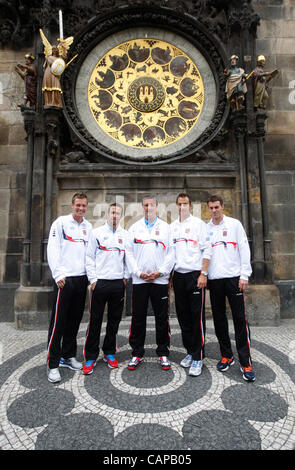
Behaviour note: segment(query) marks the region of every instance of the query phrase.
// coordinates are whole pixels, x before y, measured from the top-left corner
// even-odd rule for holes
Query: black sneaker
[[[241,366],[241,368],[240,369],[243,375],[243,379],[247,381],[251,382],[255,381],[255,374],[251,366]]]
[[[230,358],[222,357],[220,361],[216,364],[218,365],[216,366],[218,371],[224,372],[228,370],[230,366],[234,365],[235,362],[233,357]]]

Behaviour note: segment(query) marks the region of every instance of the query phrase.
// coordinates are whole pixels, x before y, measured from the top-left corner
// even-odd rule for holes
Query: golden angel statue
[[[40,33],[44,47],[45,62],[43,67],[44,71],[42,86],[42,90],[44,98],[44,107],[53,107],[51,106],[62,108],[62,91],[60,81],[60,77],[68,64],[65,63],[68,51],[74,39],[72,36],[64,39],[58,38],[58,45],[51,45],[41,28]]]

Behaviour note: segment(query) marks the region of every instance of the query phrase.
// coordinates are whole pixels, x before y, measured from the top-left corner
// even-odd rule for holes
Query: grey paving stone
[[[235,350],[233,325],[230,320],[230,331],[236,362],[225,374],[216,371],[216,364],[219,359],[219,348],[216,340],[212,321],[207,321],[206,340],[206,355],[202,374],[198,377],[190,377],[187,370],[178,365],[186,353],[182,346],[179,328],[176,318],[171,320],[171,346],[170,357],[172,368],[168,371],[161,370],[156,353],[154,319],[149,317],[146,339],[145,361],[134,371],[128,371],[127,366],[131,351],[128,342],[130,319],[125,319],[121,322],[117,344],[118,369],[110,370],[100,356],[93,374],[88,376],[66,369],[61,369],[62,381],[58,384],[48,383],[46,372],[46,331],[16,331],[11,323],[1,323],[0,338],[1,353],[0,372],[0,449],[5,450],[95,450],[99,451],[158,450],[192,452],[199,450],[289,450],[294,449],[295,401],[295,322],[284,322],[278,327],[251,327],[253,364],[256,374],[256,381],[248,384],[243,380]],[[79,332],[77,358],[83,361],[83,346],[87,324],[82,324]]]

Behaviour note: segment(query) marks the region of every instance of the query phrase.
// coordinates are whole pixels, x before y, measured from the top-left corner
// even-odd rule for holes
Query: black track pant
[[[132,320],[129,338],[129,342],[132,349],[132,356],[143,357],[145,352],[144,346],[146,334],[146,323],[148,304],[149,298],[150,298],[155,317],[156,337],[156,341],[157,347],[156,352],[158,356],[169,356],[170,340],[170,331],[168,307],[168,284],[164,285],[151,283],[133,284],[132,301]]]
[[[238,276],[233,278],[228,278],[212,280],[209,281],[210,297],[215,331],[219,344],[222,357],[230,358],[233,356],[229,334],[228,323],[226,312],[226,296],[228,299],[232,313],[235,335],[236,346],[241,366],[247,366],[251,364],[250,347],[250,332],[247,320],[245,308],[244,294],[240,290],[238,286],[239,280]]]
[[[66,359],[76,356],[77,348],[77,335],[84,311],[88,282],[87,276],[76,276],[72,277],[67,277],[65,286],[60,290],[55,283],[54,288],[54,300],[50,324],[48,334],[48,349],[47,364],[50,369],[57,368],[61,357]]]
[[[124,301],[125,286],[122,279],[116,280],[98,280],[94,290],[92,293],[90,311],[90,318],[88,326],[84,348],[84,356],[85,360],[96,360],[99,354],[100,334],[106,302],[108,306],[106,332],[102,348],[105,355],[114,355],[116,351],[116,337],[122,316]]]
[[[197,286],[197,281],[201,271],[194,271],[182,274],[183,273],[174,272],[173,279],[173,285],[175,297],[175,304],[177,316],[181,331],[183,344],[188,354],[192,355],[193,360],[202,360],[204,357],[205,333],[205,289],[199,289]]]

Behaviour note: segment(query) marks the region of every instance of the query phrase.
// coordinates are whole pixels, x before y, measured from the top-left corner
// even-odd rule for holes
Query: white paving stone
[[[74,406],[69,415],[88,413],[106,417],[113,427],[115,437],[137,424],[159,424],[178,433],[181,438],[184,423],[192,416],[202,411],[227,411],[221,398],[221,394],[225,388],[237,385],[237,381],[232,379],[229,375],[220,373],[216,369],[216,361],[211,358],[205,358],[204,363],[210,374],[211,386],[203,396],[184,406],[167,411],[152,411],[140,413],[129,410],[116,408],[96,399],[90,395],[85,387],[85,380],[89,378],[80,373],[74,373],[71,379],[56,386],[56,389],[72,393],[75,399]],[[10,422],[7,411],[13,402],[32,390],[20,383],[20,379],[23,374],[33,368],[44,364],[44,375],[45,373],[47,331],[17,331],[12,324],[5,323],[1,325],[0,340],[3,350],[2,364],[33,347],[44,344],[41,352],[23,363],[20,367],[13,369],[0,388],[0,447],[4,450],[13,450],[34,449],[37,438],[46,429],[47,425],[31,428],[22,428]],[[270,368],[276,376],[274,381],[260,384],[259,386],[280,396],[288,405],[287,416],[275,422],[248,421],[260,435],[262,450],[284,450],[295,449],[295,390],[294,383],[275,358],[269,357],[253,346],[252,351],[253,360]],[[110,371],[110,381],[114,387],[120,391],[143,400],[147,397],[165,397],[167,393],[177,393],[187,378],[187,372],[176,363],[172,362],[172,379],[165,385],[141,388],[127,384],[124,380],[123,372],[127,367],[128,360],[120,364],[120,369]],[[251,327],[252,339],[275,349],[287,356],[290,349],[289,345],[295,338],[295,323],[288,325],[284,322],[281,326],[272,328]],[[171,350],[185,354],[182,348],[173,346],[173,334],[179,334],[177,320],[171,319]],[[127,339],[129,332],[129,320],[123,320],[120,326],[119,335]],[[207,342],[216,342],[214,334],[207,333]],[[158,358],[146,358],[145,363],[152,365]],[[154,321],[149,321],[147,331],[154,331]],[[124,344],[118,351],[127,351],[130,347]],[[207,323],[207,329],[214,328],[210,319]],[[80,331],[85,332],[87,325],[82,323]],[[155,344],[148,344],[149,348],[155,349]],[[83,344],[84,338],[80,337],[78,343]],[[233,333],[231,322],[229,330]]]

